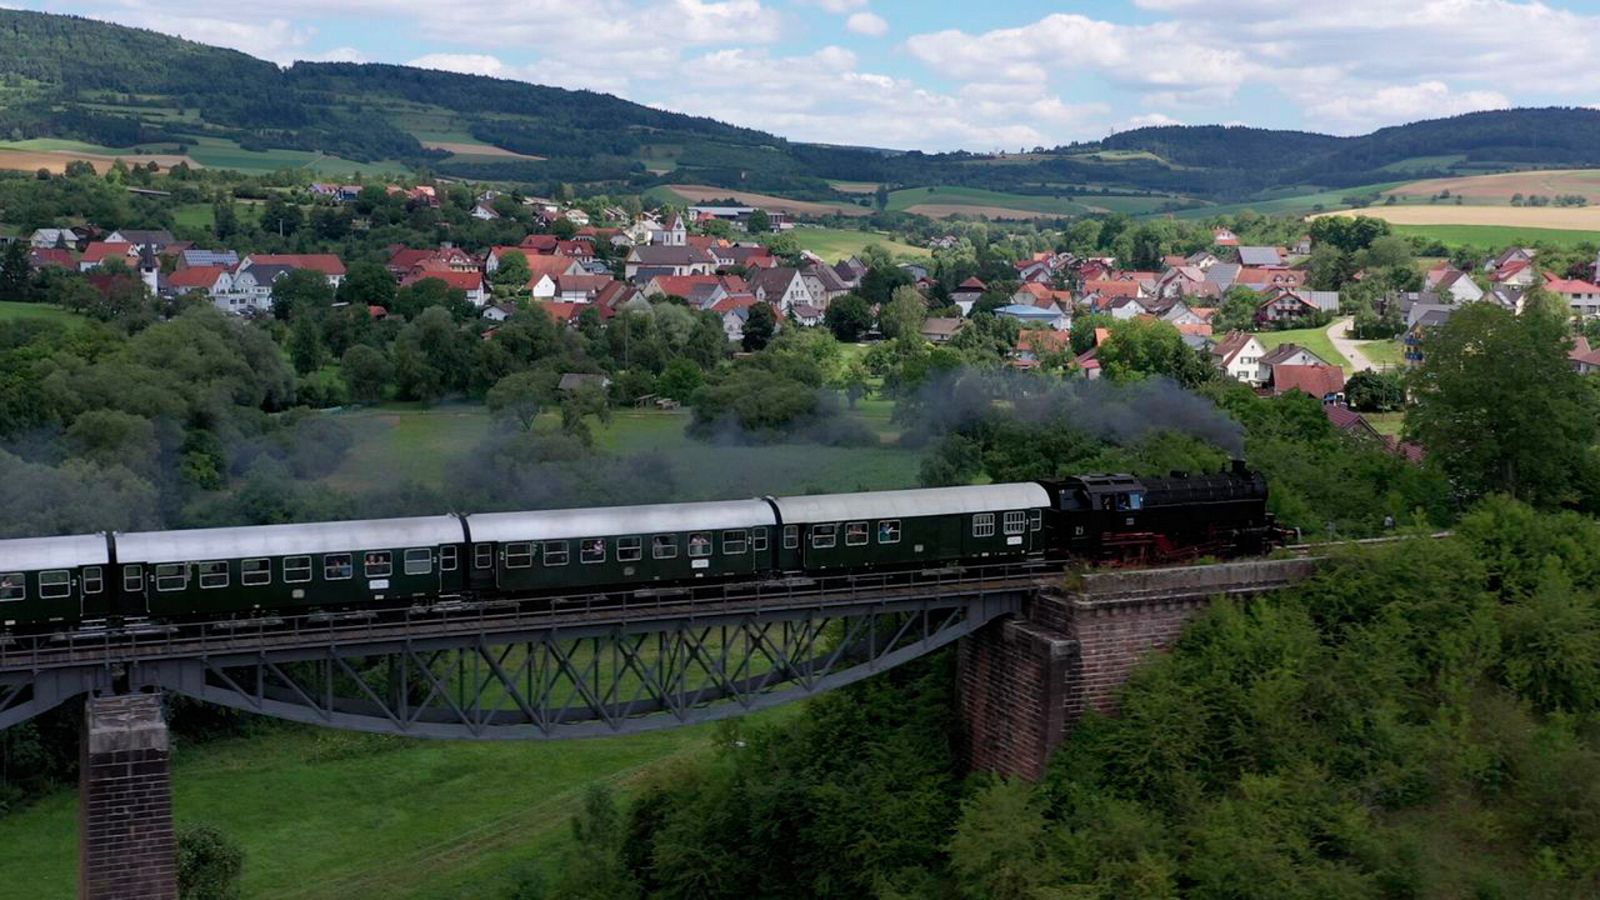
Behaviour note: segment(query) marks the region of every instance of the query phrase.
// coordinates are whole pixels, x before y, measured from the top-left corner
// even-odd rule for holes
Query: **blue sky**
[[[1600,105],[1600,0],[1545,3],[1520,0],[1346,0],[1297,4],[1280,0],[1132,0],[1073,3],[1002,0],[950,3],[904,0],[312,0],[213,0],[193,6],[150,0],[0,0],[0,5],[79,14],[236,48],[284,64],[300,58],[405,63],[614,93],[634,101],[773,131],[792,139],[931,150],[992,150],[1060,144],[1149,124],[1237,124],[1349,134],[1414,120],[1511,105]]]

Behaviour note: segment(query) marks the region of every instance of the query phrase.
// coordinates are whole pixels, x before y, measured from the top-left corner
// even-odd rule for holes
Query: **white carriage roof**
[[[0,540],[0,572],[8,572],[69,568],[87,565],[106,565],[109,561],[109,552],[105,535],[74,535]]]
[[[460,520],[451,515],[424,517],[239,527],[119,534],[115,536],[118,563],[154,563],[285,556],[333,552],[424,547],[463,543],[464,536]]]
[[[699,530],[742,529],[776,525],[776,518],[770,505],[762,500],[740,500],[661,505],[474,514],[466,518],[473,541],[530,541],[630,535],[664,534]]]
[[[1032,482],[1010,484],[775,498],[784,523],[822,523],[885,518],[903,518],[1027,509],[1050,506],[1048,491]]]

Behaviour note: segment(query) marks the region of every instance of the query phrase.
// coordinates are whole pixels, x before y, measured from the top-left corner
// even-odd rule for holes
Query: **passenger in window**
[[[690,555],[695,556],[708,555],[710,542],[708,537],[702,534],[696,534],[691,537],[690,544]]]
[[[589,542],[585,553],[593,557],[603,557],[605,550],[605,543],[603,539],[597,539]]]

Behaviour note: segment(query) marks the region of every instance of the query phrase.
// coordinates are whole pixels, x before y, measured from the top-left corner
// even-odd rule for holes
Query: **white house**
[[[1212,348],[1212,355],[1214,360],[1230,378],[1258,387],[1264,383],[1261,360],[1266,354],[1266,350],[1257,337],[1246,332],[1231,332]]]
[[[750,276],[749,290],[757,299],[771,304],[784,314],[788,314],[795,306],[806,306],[822,310],[827,301],[813,296],[800,272],[791,267],[777,267],[770,269],[763,269]]]

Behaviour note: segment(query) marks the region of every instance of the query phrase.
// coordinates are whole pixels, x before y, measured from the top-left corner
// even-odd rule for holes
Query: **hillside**
[[[858,186],[885,183],[899,189],[958,188],[937,199],[904,193],[890,209],[921,208],[936,215],[1005,213],[1010,217],[1191,210],[1211,204],[1261,203],[1320,193],[1360,194],[1401,180],[1461,176],[1524,169],[1600,165],[1600,110],[1524,109],[1470,114],[1394,127],[1357,137],[1223,126],[1166,126],[1132,130],[1095,142],[1018,155],[936,154],[796,143],[762,131],[647,107],[610,95],[382,64],[298,63],[286,69],[248,55],[146,31],[86,19],[15,10],[0,12],[0,150],[36,154],[7,160],[10,166],[60,167],[64,150],[101,160],[136,154],[188,158],[196,164],[255,171],[297,167],[333,175],[420,169],[455,177],[531,184],[541,191],[563,181],[600,190],[638,192],[671,183],[853,204],[865,200]]]

